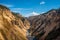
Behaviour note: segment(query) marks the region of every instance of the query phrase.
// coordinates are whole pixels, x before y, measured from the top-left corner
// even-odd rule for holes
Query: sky
[[[32,16],[38,15],[46,12],[52,9],[60,8],[60,0],[0,0],[0,4],[3,5],[7,6],[11,11],[19,13],[23,16],[27,17]]]

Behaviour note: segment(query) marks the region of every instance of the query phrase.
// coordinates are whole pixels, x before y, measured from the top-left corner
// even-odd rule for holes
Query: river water
[[[30,35],[29,31],[26,32],[26,33],[28,40],[33,40],[34,37]]]

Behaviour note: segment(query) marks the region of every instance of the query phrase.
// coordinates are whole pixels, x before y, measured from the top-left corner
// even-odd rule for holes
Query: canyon
[[[10,11],[10,9],[2,5],[0,5],[0,40],[60,40],[60,8],[56,9],[52,9],[45,13],[39,15],[27,17],[23,17],[21,14]]]

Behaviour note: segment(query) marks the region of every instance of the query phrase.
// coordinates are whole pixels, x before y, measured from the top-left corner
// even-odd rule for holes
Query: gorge
[[[2,5],[0,5],[0,40],[60,40],[60,8],[56,9],[49,10],[48,12],[38,15],[34,16],[27,17],[23,17],[21,14],[10,11],[10,9]]]

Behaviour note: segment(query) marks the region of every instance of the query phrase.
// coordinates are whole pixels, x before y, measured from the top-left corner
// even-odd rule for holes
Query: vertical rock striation
[[[28,21],[19,14],[17,14],[13,12],[10,11],[7,7],[0,5],[0,40],[27,40],[26,36],[26,32],[28,28],[29,30],[30,25]]]
[[[60,9],[53,9],[51,10],[46,13],[36,16],[29,17],[28,20],[29,20],[31,25],[30,30],[31,35],[34,36],[36,36],[34,37],[38,40],[60,40]]]

